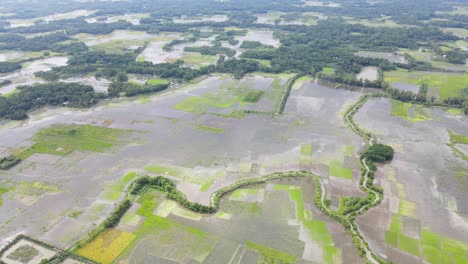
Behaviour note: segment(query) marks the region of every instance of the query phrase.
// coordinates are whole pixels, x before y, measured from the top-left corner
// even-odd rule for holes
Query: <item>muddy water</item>
[[[61,81],[69,83],[78,83],[92,86],[95,90],[97,92],[107,92],[108,86],[112,82],[104,78],[97,79],[93,76],[88,76],[90,77],[75,77],[61,80]]]
[[[216,15],[212,16],[204,16],[199,18],[183,16],[180,18],[173,19],[174,23],[186,23],[205,22],[224,22],[228,20],[229,19],[228,16],[224,15]]]
[[[340,7],[341,5],[341,4],[333,2],[325,1],[321,1],[305,0],[304,2],[306,6],[321,6],[336,7]]]
[[[184,50],[185,47],[193,47],[212,46],[212,41],[216,38],[213,36],[209,38],[203,38],[194,42],[184,43],[174,45],[171,51],[164,51],[163,49],[164,45],[170,42],[169,40],[151,42],[148,46],[138,57],[143,57],[146,61],[150,61],[156,64],[158,63],[173,62],[179,59],[182,59],[185,53]],[[174,34],[169,34],[165,37],[176,39],[182,38],[182,36]]]
[[[373,66],[362,67],[361,72],[355,77],[359,80],[360,79],[365,80],[374,81],[378,80],[378,72],[379,68],[374,66]]]
[[[274,38],[273,35],[273,31],[265,30],[260,30],[254,29],[256,30],[249,30],[247,34],[244,36],[240,36],[236,37],[237,41],[238,39],[240,43],[239,46],[244,41],[258,41],[265,45],[270,45],[276,47],[278,47],[280,43],[279,40]]]
[[[343,159],[342,146],[354,144],[357,150],[362,147],[362,140],[344,127],[340,113],[346,105],[357,99],[361,93],[334,89],[311,83],[305,84],[303,88],[293,91],[286,107],[284,116],[276,117],[269,115],[250,115],[242,119],[226,118],[208,114],[202,115],[175,110],[173,106],[191,96],[217,90],[221,77],[214,76],[197,85],[152,96],[142,104],[138,99],[122,99],[104,102],[91,109],[76,110],[63,108],[53,108],[38,111],[26,122],[12,122],[0,128],[0,149],[10,153],[22,146],[31,145],[29,139],[42,128],[59,123],[90,124],[142,131],[136,134],[140,139],[132,144],[107,153],[95,153],[77,152],[57,160],[40,157],[28,159],[10,171],[0,173],[10,180],[8,187],[24,182],[38,181],[56,185],[62,191],[34,197],[19,196],[13,192],[4,195],[4,203],[0,208],[0,240],[10,237],[19,230],[38,238],[66,247],[72,240],[84,235],[112,209],[113,203],[99,198],[105,185],[116,181],[129,170],[140,170],[147,165],[170,164],[192,168],[210,168],[214,166],[225,168],[228,176],[217,179],[213,186],[218,189],[231,184],[244,177],[256,177],[278,171],[302,170],[300,144],[309,144],[313,146],[314,172],[320,173],[322,164],[332,160]],[[105,204],[102,213],[90,218],[85,216],[70,220],[75,224],[66,224],[66,216],[73,210],[83,211],[88,216],[96,202]],[[241,161],[257,164],[255,173],[245,175],[237,172]],[[251,77],[252,86],[268,89],[267,84],[272,81],[261,77]],[[198,125],[223,128],[225,133],[214,133],[197,129]],[[200,202],[207,203],[206,196],[195,190],[187,196],[191,198],[201,197]],[[348,189],[358,190],[355,180],[346,182]],[[359,174],[359,164],[352,168]],[[20,211],[9,210],[20,207]],[[332,190],[336,196],[339,190]]]
[[[102,35],[81,34],[75,35],[74,37],[85,43],[88,46],[94,46],[100,44],[117,40],[142,40],[149,39],[156,36],[141,32],[121,30],[117,30],[110,34]]]
[[[149,14],[137,13],[131,13],[133,14],[128,14],[117,16],[111,16],[107,17],[107,19],[102,21],[98,21],[97,17],[93,17],[89,18],[86,19],[86,22],[91,23],[111,23],[116,22],[120,20],[123,20],[131,23],[134,25],[139,25],[142,18],[149,17]]]
[[[428,228],[433,232],[468,243],[468,225],[462,217],[468,213],[468,194],[467,190],[468,182],[467,178],[459,175],[460,171],[468,171],[468,164],[456,155],[447,145],[449,141],[449,130],[459,134],[465,134],[468,129],[468,118],[464,116],[453,116],[439,109],[429,110],[432,120],[412,123],[399,117],[390,116],[391,102],[385,98],[369,101],[356,116],[357,123],[364,129],[375,133],[381,142],[394,146],[396,152],[395,157],[391,164],[385,166],[379,174],[378,183],[390,186],[386,190],[384,203],[376,209],[370,209],[369,214],[359,219],[359,226],[364,228],[364,236],[369,238],[374,249],[383,254],[405,263],[422,263],[422,260],[408,259],[405,254],[386,246],[384,235],[389,226],[391,219],[391,212],[396,213],[398,209],[391,205],[393,200],[401,199],[397,191],[397,184],[401,184],[405,191],[404,199],[416,204],[414,216],[409,218],[412,222],[410,231],[419,234],[419,229]],[[385,224],[377,227],[365,224],[371,219]]]
[[[312,183],[305,179],[275,180],[269,183],[248,187],[259,189],[264,195],[262,200],[254,204],[259,208],[258,212],[245,209],[254,205],[249,202],[232,202],[227,195],[221,202],[221,211],[232,214],[231,219],[221,219],[214,216],[207,216],[198,221],[194,221],[171,214],[168,218],[175,222],[199,229],[219,238],[215,246],[203,263],[228,263],[242,246],[248,241],[253,241],[282,251],[301,259],[300,263],[309,263],[308,261],[319,263],[323,262],[323,246],[311,236],[307,229],[302,226],[296,219],[296,211],[295,204],[290,201],[289,192],[275,190],[274,184],[290,185],[301,190],[304,197],[314,197],[314,187]],[[342,263],[358,263],[360,259],[349,237],[342,226],[324,215],[313,204],[312,199],[305,198],[304,207],[312,212],[312,216],[315,221],[322,221],[326,223],[326,227],[332,236],[335,246],[341,249],[341,256],[337,256],[337,262]],[[167,257],[175,252],[166,251],[166,244],[172,244],[172,241],[162,241],[160,235],[149,235],[136,245],[129,257],[122,261],[123,263],[148,262],[155,261],[155,257]],[[176,243],[177,259],[184,258],[194,258],[191,254],[182,250],[188,242],[182,240]],[[247,252],[236,257],[240,263],[257,263],[258,257],[254,258],[249,254],[255,252]],[[205,238],[200,243],[206,242],[209,238]]]
[[[158,40],[150,42],[144,51],[140,54],[138,59],[143,57],[145,61],[150,61],[155,64],[169,62],[174,61],[182,57],[183,50],[176,50],[169,52],[163,50],[164,45],[176,39],[181,39],[182,35],[178,33],[166,33],[159,36],[165,39],[163,40]]]
[[[392,87],[398,89],[402,91],[410,91],[414,93],[418,93],[419,89],[419,86],[417,85],[405,83],[396,82],[391,84]]]
[[[227,43],[222,43],[222,47],[227,47],[235,50],[236,52],[236,57],[240,57],[240,55],[246,50],[239,47],[241,46],[243,41],[258,41],[265,45],[270,45],[275,47],[279,47],[280,46],[280,42],[279,40],[274,38],[273,35],[273,31],[265,30],[260,30],[254,29],[256,30],[249,30],[247,34],[244,36],[237,36],[236,39],[239,40],[239,44],[234,46],[233,46],[226,42]]]
[[[26,85],[43,82],[41,79],[35,77],[33,73],[40,71],[47,71],[54,67],[59,66],[63,66],[67,64],[68,58],[66,57],[53,57],[49,58],[38,60],[23,65],[23,69],[12,73],[0,75],[0,80],[10,80],[13,82],[11,85],[5,86],[0,88],[0,93],[5,94],[11,92],[15,90],[17,86]]]
[[[399,54],[392,53],[388,52],[382,52],[364,51],[360,51],[355,54],[358,56],[369,58],[380,58],[389,60],[390,62],[397,63],[407,63],[407,62],[403,55]]]
[[[24,54],[23,52],[15,51],[3,51],[5,52],[0,52],[0,62],[3,62],[15,59],[24,56]]]
[[[46,22],[48,22],[58,20],[71,19],[91,15],[97,11],[89,10],[76,10],[71,12],[65,13],[56,14],[44,17],[44,18],[41,19],[45,21]]]

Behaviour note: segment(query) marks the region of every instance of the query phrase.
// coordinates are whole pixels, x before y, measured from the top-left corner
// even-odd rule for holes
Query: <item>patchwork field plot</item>
[[[55,125],[55,126],[41,130],[37,135],[32,138],[32,141],[37,142],[30,147],[24,150],[17,151],[16,156],[21,159],[25,159],[35,153],[59,155],[62,156],[67,155],[74,151],[79,150],[87,151],[102,152],[124,142],[122,137],[129,132],[126,131],[88,125],[78,126],[80,125]]]
[[[362,124],[364,128],[378,134],[398,149],[396,157],[391,166],[385,166],[378,181],[384,186],[386,199],[380,208],[372,209],[368,215],[362,217],[358,222],[365,234],[386,244],[390,248],[381,252],[393,259],[398,259],[405,263],[423,262],[432,263],[463,263],[467,261],[466,248],[468,241],[467,237],[457,232],[457,223],[450,220],[451,216],[465,213],[466,209],[458,199],[464,199],[466,192],[463,186],[466,184],[465,179],[458,176],[460,171],[468,169],[462,155],[453,146],[462,146],[466,141],[462,131],[466,130],[466,121],[456,121],[449,118],[450,113],[399,102],[381,99],[369,102],[357,116],[357,120]],[[371,218],[378,218],[387,223],[384,228],[375,228],[366,223]],[[376,103],[381,106],[380,110],[371,114],[367,111]],[[430,155],[417,155],[431,149],[437,149],[441,150]],[[421,187],[428,179],[434,183],[433,187]],[[398,116],[413,122],[408,122],[400,119],[388,119],[389,115]],[[412,110],[414,114],[420,112],[421,117],[411,115]],[[405,177],[411,173],[411,178]],[[414,122],[424,120],[428,122]],[[401,125],[403,121],[407,125]]]
[[[468,92],[467,0],[397,1],[388,0],[356,1],[290,0],[273,1],[231,0],[176,1],[120,0],[17,1],[3,0],[0,9],[0,264],[158,263],[163,264],[352,264],[357,263],[386,264],[468,264],[468,122],[466,105]]]
[[[392,102],[392,115],[400,117],[412,122],[424,121],[431,120],[430,114],[429,110],[420,105],[414,105],[412,104],[394,100]]]
[[[217,79],[211,78],[206,81],[206,85],[215,88],[212,92],[194,95],[175,105],[173,109],[199,114],[203,114],[207,113],[216,114],[227,117],[237,117],[240,112],[247,111],[271,113],[279,102],[281,95],[284,91],[287,81],[291,76],[274,75],[265,77],[253,76],[240,81],[229,78],[231,77]]]
[[[135,238],[136,236],[130,233],[124,232],[115,229],[111,229],[104,232],[88,244],[78,251],[78,255],[79,254],[93,260],[103,264],[112,263],[125,249]]]

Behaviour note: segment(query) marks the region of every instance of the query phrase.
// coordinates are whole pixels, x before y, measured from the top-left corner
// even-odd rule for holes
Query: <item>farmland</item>
[[[435,263],[459,264],[468,262],[468,195],[468,69],[466,3],[462,0],[355,1],[249,0],[212,0],[46,1],[25,0],[0,2],[0,262],[9,264],[70,263],[182,263],[310,264],[315,263]]]

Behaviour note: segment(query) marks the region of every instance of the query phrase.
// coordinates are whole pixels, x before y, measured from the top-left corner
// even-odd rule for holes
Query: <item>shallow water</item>
[[[359,81],[359,79],[365,80],[374,81],[378,80],[378,72],[379,68],[375,66],[368,66],[362,68],[361,71],[356,77]]]
[[[60,81],[70,83],[78,83],[92,86],[96,92],[107,92],[108,86],[112,82],[104,78],[97,79],[93,76],[89,76],[87,77],[76,77],[65,79],[60,80]]]
[[[141,19],[149,16],[149,14],[131,13],[132,14],[128,14],[116,16],[111,16],[107,17],[107,19],[103,21],[98,21],[97,17],[93,17],[89,18],[86,19],[86,22],[91,23],[111,23],[116,22],[120,20],[123,20],[131,23],[134,25],[139,25]]]
[[[387,99],[375,99],[367,103],[358,113],[355,120],[364,129],[378,135],[379,141],[393,146],[396,151],[395,157],[392,163],[383,167],[378,182],[382,184],[387,183],[393,188],[385,190],[386,199],[403,199],[415,203],[415,213],[413,217],[419,228],[428,228],[432,231],[468,243],[468,225],[462,219],[468,212],[468,194],[465,189],[468,185],[467,177],[457,176],[459,172],[468,170],[466,162],[456,156],[447,144],[449,140],[448,130],[458,134],[465,134],[468,129],[468,118],[464,116],[453,116],[439,109],[427,109],[432,120],[419,122],[411,122],[402,118],[391,115],[391,102]],[[374,247],[386,256],[392,252],[385,249],[385,242],[379,240],[388,229],[388,225],[374,229],[368,229],[363,234],[378,242]],[[388,200],[376,209],[372,209],[372,213],[363,217],[360,226],[365,227],[365,222],[369,219],[388,219],[383,221],[390,221]],[[397,191],[395,184],[401,184],[405,190],[405,195],[401,196]],[[390,179],[390,169],[393,173],[395,179]]]
[[[13,72],[14,73],[2,74],[0,76],[0,80],[11,80],[13,83],[10,85],[5,86],[0,88],[0,94],[6,94],[15,90],[17,86],[26,85],[30,85],[36,83],[40,83],[44,80],[35,77],[33,73],[40,71],[47,71],[57,66],[65,66],[68,61],[68,57],[49,57],[51,58],[42,59],[31,62],[23,65],[23,69]]]
[[[216,15],[212,16],[194,17],[181,16],[183,17],[179,18],[173,19],[174,23],[186,23],[205,22],[223,22],[228,20],[229,18],[228,16],[224,15]]]
[[[263,30],[253,29],[248,31],[248,33],[244,36],[237,36],[236,39],[240,41],[239,46],[241,45],[243,41],[258,41],[265,45],[270,45],[276,47],[278,47],[280,44],[279,40],[274,38],[273,35],[273,31],[267,30]]]
[[[4,204],[0,208],[1,222],[5,224],[0,233],[0,239],[9,237],[19,229],[38,238],[45,238],[53,244],[61,245],[72,237],[76,238],[87,233],[92,223],[99,221],[80,217],[73,226],[58,225],[73,208],[87,212],[109,181],[116,181],[129,170],[140,170],[146,165],[168,164],[194,168],[205,168],[220,167],[227,171],[240,166],[240,161],[258,164],[259,173],[251,176],[263,175],[278,171],[301,170],[299,145],[312,143],[314,151],[311,158],[318,164],[337,159],[343,159],[342,146],[353,144],[359,149],[362,143],[361,139],[342,125],[340,113],[348,100],[355,100],[360,93],[333,89],[311,83],[305,84],[303,88],[293,91],[286,107],[284,116],[276,117],[269,115],[250,115],[241,119],[220,117],[209,114],[202,115],[174,110],[174,106],[188,97],[216,91],[222,82],[221,77],[214,76],[194,86],[150,96],[143,104],[138,98],[106,101],[91,109],[51,108],[34,112],[29,120],[22,122],[12,122],[0,128],[0,149],[9,152],[32,143],[27,140],[41,129],[58,123],[99,125],[141,131],[137,136],[141,139],[127,147],[118,147],[109,153],[94,153],[78,152],[54,161],[40,156],[25,161],[8,172],[0,172],[3,175],[10,175],[11,184],[31,181],[48,182],[59,186],[63,192],[36,197],[33,205],[21,205],[23,200],[11,193],[4,195]],[[249,77],[244,81],[259,89],[270,89],[268,77]],[[224,128],[224,133],[214,133],[197,129],[198,125]],[[216,189],[234,182],[239,178],[221,177]],[[357,190],[357,182],[350,180],[351,190]],[[12,207],[22,208],[22,213],[17,216]],[[194,191],[188,197],[206,197]],[[201,174],[192,179],[203,179],[203,170],[197,169]],[[44,225],[54,234],[42,231]],[[107,214],[103,213],[96,219],[101,219]],[[105,212],[113,207],[110,202]],[[75,225],[83,227],[76,231]],[[258,106],[267,106],[261,102]],[[358,163],[354,169],[359,169]]]
[[[88,46],[94,46],[100,44],[117,40],[141,40],[150,39],[156,36],[147,33],[135,31],[117,30],[112,33],[104,35],[81,34],[75,35],[74,37],[85,43]]]
[[[407,62],[403,55],[399,54],[392,53],[388,52],[384,52],[364,51],[360,51],[355,54],[358,56],[369,58],[380,58],[389,60],[390,62],[397,63],[407,63]]]
[[[3,51],[5,52],[0,52],[0,62],[3,62],[15,59],[24,56],[24,54],[23,52],[15,51]]]

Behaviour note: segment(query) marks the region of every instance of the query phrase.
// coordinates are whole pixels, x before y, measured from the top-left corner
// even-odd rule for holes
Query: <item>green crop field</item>
[[[427,84],[430,89],[434,89],[439,95],[439,99],[442,100],[454,96],[460,96],[467,85],[468,81],[468,74],[459,74],[436,72],[419,72],[397,71],[393,71],[389,72],[384,72],[384,80],[389,83],[394,83],[398,82],[418,85]]]
[[[64,156],[76,150],[99,152],[103,152],[117,145],[124,143],[125,141],[123,136],[129,133],[129,131],[108,128],[89,125],[54,125],[54,126],[40,130],[38,134],[33,137],[32,141],[37,142],[25,150],[17,152],[17,158],[24,159],[35,153],[59,155]]]
[[[253,241],[247,241],[246,245],[247,247],[248,248],[258,252],[261,256],[265,257],[267,262],[265,263],[277,263],[292,264],[296,263],[296,257],[292,255],[285,253],[275,249],[270,248],[260,244],[252,242]]]
[[[331,161],[329,167],[329,175],[331,176],[343,178],[348,179],[352,179],[352,170],[344,167],[342,162],[340,161]]]

